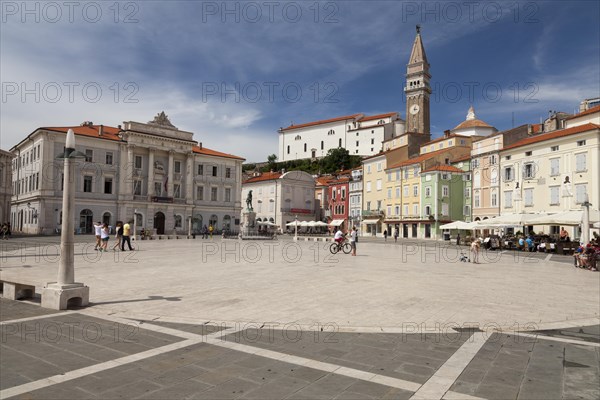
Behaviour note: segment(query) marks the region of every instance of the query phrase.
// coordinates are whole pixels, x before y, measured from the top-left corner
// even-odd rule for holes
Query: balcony
[[[363,218],[371,218],[384,216],[384,212],[381,210],[362,210],[362,214]]]

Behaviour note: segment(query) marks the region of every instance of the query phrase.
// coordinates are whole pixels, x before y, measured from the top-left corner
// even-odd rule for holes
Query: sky
[[[125,121],[148,122],[162,110],[179,129],[194,132],[194,139],[213,149],[241,156],[251,162],[266,161],[268,154],[277,153],[279,127],[358,113],[373,114],[397,111],[405,119],[404,82],[408,58],[415,36],[415,25],[420,24],[422,38],[431,68],[431,131],[434,138],[463,121],[471,104],[479,118],[501,130],[527,123],[538,123],[552,110],[574,113],[582,99],[600,96],[600,1],[549,1],[469,2],[460,0],[432,2],[362,1],[149,1],[41,2],[1,1],[0,78],[3,87],[0,108],[0,148],[7,150],[39,127],[80,125],[84,120],[115,127]]]

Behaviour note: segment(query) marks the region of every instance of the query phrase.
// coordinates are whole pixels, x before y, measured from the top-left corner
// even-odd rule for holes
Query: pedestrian
[[[480,244],[478,239],[473,239],[473,240],[470,247],[471,253],[471,258],[473,263],[479,263],[479,258],[478,260],[480,248]]]
[[[101,228],[101,244],[100,251],[107,251],[107,248],[109,237],[110,232],[109,231],[108,224],[104,223]]]
[[[129,221],[123,225],[123,233],[121,245],[121,251],[126,251],[125,247],[126,242],[128,246],[130,251],[134,250],[131,245],[130,236],[131,228],[130,224],[134,221],[129,220],[131,221]]]
[[[456,239],[456,245],[459,246],[460,244],[460,235],[458,232]]]
[[[350,243],[352,250],[351,256],[356,256],[356,251],[357,233],[356,228],[357,227],[353,226],[350,237]]]
[[[97,222],[92,226],[94,226],[96,242],[94,250],[96,250],[96,251],[100,249],[102,244],[101,241],[102,222]]]
[[[12,235],[11,228],[11,224],[9,221],[7,224],[7,236],[10,238]]]
[[[209,224],[208,230],[210,237],[211,241],[213,237],[213,232],[214,228],[213,228],[212,224]]]
[[[112,251],[117,251],[114,249],[120,249],[122,243],[123,233],[123,225],[121,221],[117,221],[115,231],[116,229],[115,236],[116,242],[112,249],[114,250]]]
[[[399,231],[397,227],[394,231],[394,239],[396,243],[399,235]]]
[[[5,223],[3,223],[0,232],[2,236],[2,240],[8,240],[8,235],[7,237],[8,231],[8,225]]]
[[[202,239],[207,239],[208,237],[208,229],[206,225],[204,225],[202,229]]]
[[[387,241],[388,232],[386,228],[383,233],[384,235],[384,240]]]

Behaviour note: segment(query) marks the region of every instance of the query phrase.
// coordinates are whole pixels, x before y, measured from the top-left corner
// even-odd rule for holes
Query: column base
[[[83,307],[89,305],[89,287],[84,285],[83,283],[77,283],[61,285],[57,283],[52,282],[46,284],[41,293],[41,307],[57,310],[66,310],[69,304],[70,305]]]

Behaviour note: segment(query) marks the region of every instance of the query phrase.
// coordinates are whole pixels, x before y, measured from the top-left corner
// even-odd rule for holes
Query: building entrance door
[[[163,235],[165,232],[165,215],[161,212],[157,212],[154,217],[154,227],[159,235]]]
[[[93,222],[93,213],[90,209],[85,209],[81,211],[80,216],[80,220],[79,229],[81,234],[87,234],[94,233]]]

